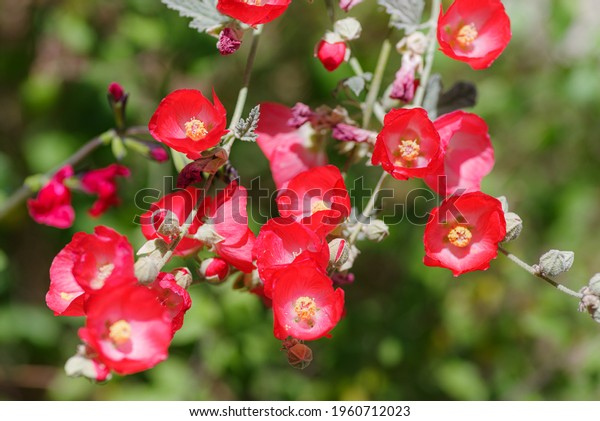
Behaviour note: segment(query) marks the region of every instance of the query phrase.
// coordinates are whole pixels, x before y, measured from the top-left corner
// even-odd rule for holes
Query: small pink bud
[[[108,88],[108,92],[114,101],[115,102],[119,102],[124,97],[125,93],[123,87],[119,84],[115,82],[113,82],[109,84]]]
[[[232,54],[238,50],[241,45],[241,41],[237,33],[233,29],[229,28],[224,28],[219,35],[219,39],[217,43],[217,47],[221,55],[228,55]]]
[[[398,99],[405,102],[411,102],[414,97],[415,91],[419,82],[415,78],[415,73],[422,65],[422,56],[416,55],[409,53],[405,53],[402,58],[402,65],[395,75],[395,79],[392,86],[392,90],[389,97],[393,99]]]
[[[167,151],[161,147],[156,147],[152,148],[151,146],[149,154],[150,153],[151,158],[158,162],[163,162],[168,160],[169,159]]]
[[[358,142],[359,143],[372,141],[374,143],[378,133],[363,129],[344,123],[340,123],[333,127],[332,133],[332,137],[337,140],[342,141]]]
[[[347,13],[350,9],[359,4],[364,0],[340,0],[339,3],[339,7]]]
[[[214,258],[209,258],[203,261],[201,265],[199,270],[201,275],[210,283],[218,284],[224,281],[227,277],[229,273],[229,267],[228,263],[224,260],[215,256]]]

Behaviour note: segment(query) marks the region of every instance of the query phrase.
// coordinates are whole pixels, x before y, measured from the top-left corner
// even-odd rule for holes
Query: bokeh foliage
[[[378,245],[361,243],[362,253],[355,267],[356,283],[347,287],[347,314],[332,335],[311,345],[316,359],[304,372],[289,367],[272,334],[271,315],[255,297],[223,287],[195,286],[190,291],[194,302],[182,330],[175,337],[169,359],[148,372],[97,385],[64,376],[62,364],[76,350],[79,319],[55,318],[44,304],[50,262],[76,231],[91,231],[96,224],[107,224],[128,235],[135,248],[144,241],[132,218],[140,212],[134,199],[140,187],[170,188],[171,165],[150,163],[130,152],[123,162],[134,170],[131,179],[121,184],[123,204],[95,221],[85,213],[93,199],[75,194],[76,224],[68,231],[33,224],[23,206],[0,223],[0,399],[93,400],[349,399],[430,400],[463,399],[515,399],[594,400],[600,398],[600,329],[587,315],[578,313],[576,300],[563,295],[499,257],[489,270],[453,278],[450,271],[423,266],[422,227],[404,221],[392,227],[390,237]],[[104,93],[109,81],[121,82],[130,94],[128,123],[145,125],[160,99],[174,88],[189,87],[208,92],[213,87],[229,111],[233,109],[250,42],[231,58],[218,56],[214,39],[187,28],[187,22],[155,0],[124,0],[119,2],[66,0],[3,0],[0,4],[0,200],[8,196],[28,174],[47,171],[113,123]],[[576,290],[599,268],[597,238],[600,231],[600,76],[600,22],[593,0],[504,0],[513,24],[513,41],[490,70],[476,72],[437,53],[434,71],[441,73],[446,88],[459,79],[475,82],[480,92],[475,111],[487,120],[496,150],[496,168],[484,181],[485,193],[508,196],[512,209],[524,219],[524,233],[510,248],[530,263],[550,247],[576,251],[575,267],[560,279]],[[329,25],[323,2],[295,0],[286,15],[264,28],[249,95],[249,106],[262,101],[335,105],[332,92],[340,78],[352,75],[348,65],[328,74],[312,56],[314,46]],[[352,45],[365,70],[374,68],[379,44],[386,34],[386,16],[368,0],[351,13],[364,23],[363,37]],[[259,175],[272,188],[267,163],[255,144],[235,145],[232,158],[245,184]],[[109,164],[113,159],[108,147],[93,154],[77,171]],[[401,201],[421,183],[413,181],[388,183]],[[365,174],[365,186],[374,186],[379,168],[357,169],[354,175]],[[390,83],[401,57],[393,54],[385,81]],[[431,206],[420,202],[408,211],[424,213]],[[251,226],[256,232],[263,219]]]

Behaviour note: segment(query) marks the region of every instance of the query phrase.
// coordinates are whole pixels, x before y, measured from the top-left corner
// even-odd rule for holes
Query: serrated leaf
[[[541,274],[548,276],[555,276],[567,271],[571,268],[574,258],[574,252],[568,251],[550,250],[540,257],[539,265],[538,268]]]
[[[390,24],[398,29],[406,30],[404,32],[412,32],[416,26],[420,23],[425,4],[425,0],[378,0],[378,4],[385,7],[387,13],[391,15]]]
[[[160,0],[169,8],[178,11],[180,16],[193,18],[189,26],[201,32],[209,32],[231,20],[230,18],[218,12],[216,8],[217,0]]]
[[[441,92],[442,87],[441,76],[438,74],[433,74],[429,79],[426,87],[425,94],[423,101],[423,107],[428,113],[430,119],[433,120],[437,117],[438,113],[437,108],[439,99]]]
[[[233,131],[235,137],[243,141],[250,142],[255,142],[258,136],[255,132],[260,116],[260,106],[258,105],[251,110],[247,119],[240,118],[235,127]]]
[[[438,105],[438,112],[440,115],[448,113],[458,109],[472,107],[476,104],[477,92],[475,85],[469,82],[459,81],[453,85],[450,89],[442,93],[439,98]]]

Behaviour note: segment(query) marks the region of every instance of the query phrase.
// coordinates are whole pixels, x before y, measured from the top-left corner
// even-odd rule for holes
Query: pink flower
[[[386,114],[383,127],[377,138],[372,157],[373,165],[381,164],[384,170],[397,179],[403,180],[415,177],[424,177],[430,174],[439,164],[442,152],[439,135],[424,109],[420,108],[412,108],[410,109],[393,109]]]
[[[278,272],[288,267],[291,263],[308,259],[314,261],[315,265],[325,270],[329,262],[329,248],[324,238],[316,234],[308,228],[296,222],[291,218],[280,218],[271,218],[261,229],[256,241],[254,251],[259,275],[264,284],[264,296],[272,298],[273,280]]]
[[[369,142],[374,142],[377,135],[376,133],[369,130],[363,129],[347,124],[343,123],[339,123],[333,127],[332,132],[332,137],[337,140],[342,141],[349,142],[347,141],[360,143]]]
[[[424,264],[428,266],[436,266],[450,269],[455,276],[475,270],[486,270],[489,266],[490,261],[497,256],[498,243],[502,241],[506,234],[506,225],[501,204],[497,199],[480,192],[472,192],[457,196],[452,196],[443,201],[440,207],[434,209],[431,213],[425,229],[424,239],[425,251]]]
[[[141,229],[146,239],[151,240],[161,237],[169,244],[175,239],[168,235],[159,233],[159,229],[164,222],[170,211],[181,224],[184,224],[199,199],[203,194],[203,191],[194,187],[188,187],[188,188],[176,191],[163,197],[151,205],[149,210],[140,216],[140,221]],[[201,221],[203,205],[201,205],[197,216],[188,230],[188,235],[181,240],[175,251],[175,255],[187,256],[196,252],[201,248],[203,244],[192,236],[198,231]]]
[[[327,164],[327,157],[323,151],[310,149],[307,133],[308,127],[297,129],[288,125],[288,121],[293,117],[290,108],[274,103],[262,103],[260,107],[261,115],[256,132],[258,136],[257,143],[269,161],[271,170],[277,189],[283,188],[288,181],[296,175],[313,167]]]
[[[227,133],[226,126],[226,113],[225,109],[213,91],[213,98],[214,106],[199,90],[181,89],[172,92],[162,100],[150,121],[148,127],[151,134],[157,141],[161,142],[175,150],[183,153],[192,160],[198,159],[202,151],[217,145],[223,135]]]
[[[127,177],[131,174],[128,168],[118,164],[112,164],[107,167],[90,171],[84,174],[81,179],[81,184],[84,191],[88,193],[98,195],[97,199],[89,211],[90,215],[97,217],[104,213],[110,206],[114,206],[119,204],[120,200],[117,194],[117,190],[116,177]]]
[[[172,322],[172,335],[182,327],[185,314],[192,304],[191,298],[187,290],[177,284],[175,276],[170,273],[160,272],[157,278],[149,287],[155,292],[160,303],[168,310],[168,314]]]
[[[30,216],[38,223],[60,228],[67,228],[71,226],[75,217],[75,213],[71,203],[71,192],[64,184],[64,180],[69,177],[73,176],[73,168],[70,166],[65,166],[55,173],[50,181],[40,189],[36,198],[27,200],[27,205]]]
[[[490,172],[494,164],[494,151],[491,143],[487,125],[484,120],[475,114],[458,110],[440,117],[433,123],[440,135],[442,148],[445,152],[443,160],[434,172],[424,178],[429,187],[443,196],[472,191],[479,191],[482,178]]]
[[[331,279],[310,260],[291,264],[286,268],[279,272],[274,283],[273,294],[274,334],[276,338],[283,340],[289,336],[301,340],[314,340],[328,335],[342,317],[344,305],[344,291],[339,288],[334,290]]]
[[[270,22],[283,14],[291,2],[291,0],[218,0],[217,9],[220,13],[227,15],[249,25],[253,26]]]
[[[54,259],[50,268],[50,287],[46,297],[46,302],[49,308],[54,311],[55,315],[76,316],[85,315],[84,305],[89,296],[105,288],[111,288],[125,284],[135,284],[133,250],[126,237],[107,227],[97,226],[92,234],[79,232],[74,235],[72,241],[63,248]]]
[[[332,41],[325,38],[318,43],[315,50],[315,55],[327,70],[331,72],[337,69],[346,58],[347,50],[347,44],[342,40],[336,41]]]
[[[86,306],[87,314],[86,325],[79,330],[79,336],[97,355],[97,360],[115,372],[122,375],[135,373],[151,368],[166,358],[172,335],[172,318],[168,307],[163,305],[159,300],[155,291],[140,285],[127,285],[112,290],[108,293],[98,294],[90,298]]]
[[[444,15],[441,5],[438,23],[437,36],[441,51],[452,59],[466,62],[475,70],[485,69],[490,66],[506,47],[511,38],[510,20],[506,13],[501,0],[455,0]]]
[[[351,208],[349,195],[339,168],[331,165],[309,169],[299,174],[290,181],[285,189],[281,190],[276,200],[279,212],[282,217],[291,217],[323,236],[329,233],[348,217]]]

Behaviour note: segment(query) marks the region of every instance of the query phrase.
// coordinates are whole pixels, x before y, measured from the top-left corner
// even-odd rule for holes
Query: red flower
[[[86,326],[79,330],[79,336],[97,355],[97,360],[119,374],[131,374],[151,368],[166,358],[172,335],[172,319],[169,309],[160,302],[155,291],[140,285],[128,285],[110,291],[110,294],[98,294],[90,298],[86,306],[87,312]]]
[[[156,202],[152,204],[149,210],[140,216],[140,223],[142,232],[147,239],[150,240],[160,237],[164,239],[168,244],[174,239],[168,235],[162,234],[158,232],[169,212],[172,212],[180,224],[184,224],[199,198],[203,195],[203,191],[194,187],[189,187],[183,190],[178,190],[173,193],[166,195]],[[188,235],[181,240],[175,251],[175,255],[186,256],[194,253],[202,247],[202,243],[193,237],[200,225],[201,211],[203,208],[201,204],[199,213],[188,231]]]
[[[483,69],[489,67],[492,63],[505,49],[511,38],[510,21],[500,0],[455,0],[444,15],[440,5],[440,13],[438,21],[437,36],[442,52],[453,59],[466,62],[475,70]]]
[[[415,177],[423,177],[430,174],[438,166],[441,155],[440,136],[423,108],[412,108],[410,109],[394,109],[387,113],[384,119],[384,125],[377,138],[372,157],[373,165],[381,164],[384,170],[397,179],[403,180]]]
[[[157,278],[149,287],[155,291],[158,299],[168,311],[168,314],[172,321],[172,335],[182,327],[185,314],[192,304],[191,298],[187,290],[182,287],[178,284],[174,275],[170,273],[160,272]]]
[[[301,340],[314,340],[328,335],[342,317],[344,304],[344,291],[339,288],[334,290],[331,279],[319,268],[311,260],[291,264],[278,273],[273,290],[274,334],[276,338],[283,340],[289,336]]]
[[[316,167],[299,174],[290,181],[285,189],[281,191],[276,200],[280,215],[284,217],[291,217],[320,234],[325,235],[329,233],[349,216],[351,207],[350,198],[339,169],[331,164],[323,167]]]
[[[277,189],[283,188],[288,181],[299,173],[313,167],[327,164],[327,158],[324,152],[311,149],[307,131],[311,131],[308,126],[297,129],[288,125],[288,121],[293,117],[291,109],[282,105],[274,103],[261,103],[260,108],[261,114],[256,132],[258,136],[257,143],[269,161],[271,170]]]
[[[247,191],[243,186],[239,186],[236,182],[232,182],[227,188],[219,193],[215,199],[209,199],[206,208],[206,220],[197,233],[196,237],[213,248],[216,253],[226,261],[243,272],[250,273],[254,269],[252,253],[255,237],[252,231],[248,228],[247,205]]]
[[[181,89],[173,92],[163,99],[149,122],[149,130],[154,138],[177,151],[184,153],[189,158],[194,160],[200,157],[201,152],[218,144],[222,136],[227,133],[226,127],[226,111],[213,90],[213,96],[214,106],[199,90]]]
[[[291,0],[218,0],[217,9],[220,13],[227,15],[249,25],[253,26],[270,22],[283,14],[291,2]]]
[[[291,263],[307,259],[312,259],[316,265],[325,270],[329,262],[329,248],[324,238],[316,234],[308,228],[296,222],[291,218],[272,218],[262,227],[255,243],[254,252],[259,275],[264,285],[264,293],[269,299],[272,295],[273,279],[278,272],[288,267]]]
[[[91,194],[97,194],[98,198],[89,211],[90,215],[97,217],[103,213],[111,206],[117,205],[121,202],[117,195],[117,191],[116,176],[127,177],[131,174],[127,167],[117,164],[112,164],[107,167],[90,171],[84,174],[81,179],[81,184],[84,191]]]
[[[76,316],[85,315],[84,305],[90,294],[94,294],[106,287],[110,288],[125,284],[135,284],[133,250],[126,237],[121,235],[109,228],[102,226],[97,226],[93,235],[79,232],[74,235],[72,241],[63,248],[54,259],[50,268],[50,287],[46,297],[46,302],[49,308],[54,311],[55,315]]]
[[[315,50],[315,55],[327,70],[331,72],[337,69],[346,58],[347,48],[346,44],[343,40],[335,41],[330,41],[325,38],[318,43]]]
[[[75,217],[75,213],[71,203],[71,195],[70,191],[64,184],[64,180],[69,177],[73,176],[73,168],[70,166],[65,166],[55,173],[51,180],[44,186],[40,190],[36,198],[27,200],[27,205],[30,216],[38,223],[60,228],[67,228],[71,226]]]
[[[435,171],[430,175],[424,178],[425,182],[435,191],[444,196],[471,191],[479,191],[482,178],[490,172],[494,164],[494,151],[491,143],[487,125],[484,120],[475,114],[458,110],[440,117],[433,123],[440,136],[442,149],[445,151],[443,160]]]
[[[497,256],[498,243],[502,241],[506,234],[506,225],[501,204],[498,200],[481,192],[472,192],[457,196],[452,196],[443,201],[440,207],[432,211],[425,229],[424,239],[425,251],[424,263],[428,266],[436,266],[448,268],[457,276],[463,273],[478,270],[486,270],[489,266],[490,261]]]

